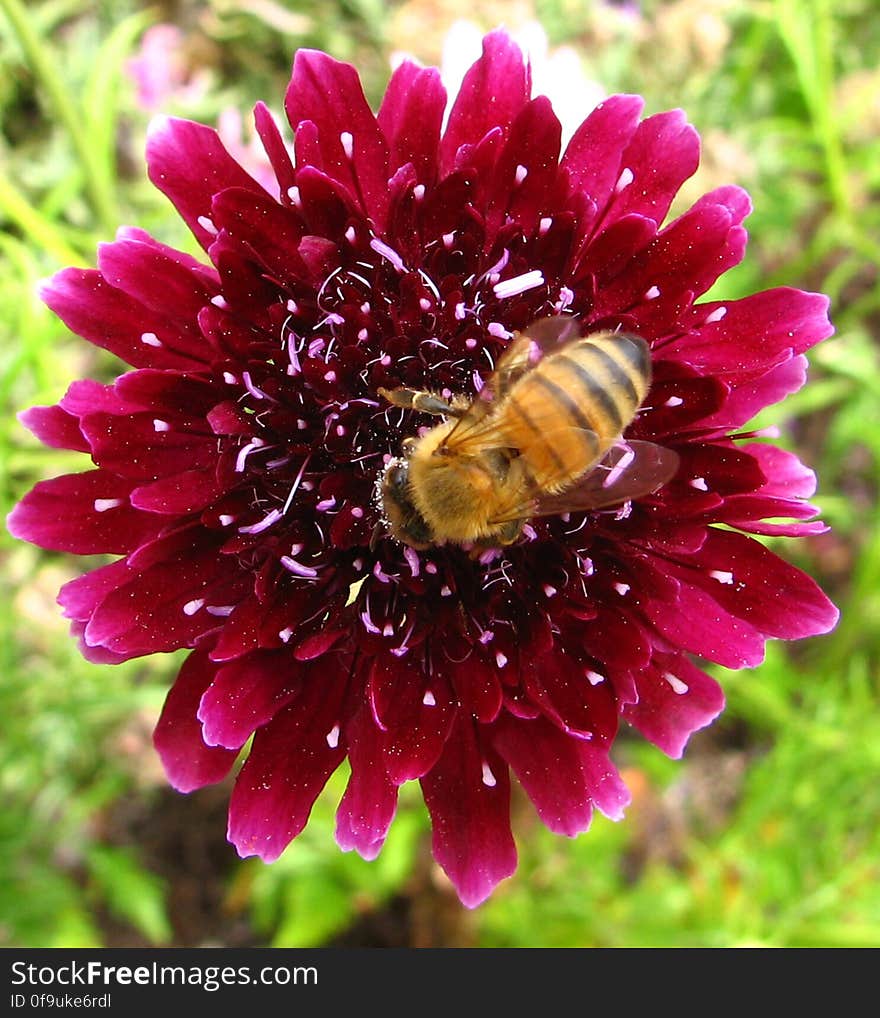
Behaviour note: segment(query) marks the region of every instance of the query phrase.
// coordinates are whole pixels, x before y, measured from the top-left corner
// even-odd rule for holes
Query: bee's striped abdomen
[[[602,333],[572,341],[546,356],[530,371],[518,380],[505,399],[505,406],[519,450],[537,486],[563,487],[581,475],[597,462],[631,422],[648,390],[651,377],[649,347],[642,338],[628,334]]]

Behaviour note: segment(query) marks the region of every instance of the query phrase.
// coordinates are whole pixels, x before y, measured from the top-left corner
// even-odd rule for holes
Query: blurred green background
[[[274,866],[240,859],[224,839],[228,784],[183,797],[167,788],[150,743],[151,729],[179,661],[160,657],[114,668],[90,666],[79,657],[53,598],[60,585],[86,564],[1,537],[0,716],[0,946],[649,946],[877,946],[880,942],[880,719],[878,700],[880,536],[876,522],[880,463],[880,285],[880,25],[874,0],[687,0],[616,3],[581,0],[522,0],[480,6],[482,30],[501,22],[526,33],[551,98],[561,76],[560,111],[574,98],[587,108],[605,92],[641,92],[649,113],[681,105],[703,137],[703,163],[675,210],[720,183],[741,183],[754,198],[748,259],[719,283],[713,295],[728,300],[771,285],[789,284],[830,294],[837,335],[812,353],[809,386],[757,422],[780,424],[783,442],[819,472],[819,502],[833,530],[811,540],[768,542],[818,579],[844,613],[834,634],[795,645],[771,644],[759,670],[719,674],[730,703],[718,723],[693,738],[683,761],[674,762],[624,731],[614,753],[635,796],[626,820],[617,826],[598,817],[591,831],[573,842],[547,834],[522,799],[513,801],[521,868],[477,911],[463,910],[429,855],[427,816],[414,787],[407,787],[386,849],[372,865],[335,849],[332,817],[345,775],[334,778],[306,831]],[[258,98],[279,112],[294,50],[314,46],[357,64],[372,102],[379,101],[395,52],[438,63],[448,28],[474,11],[464,0],[301,0],[185,0],[147,7],[131,0],[23,2],[0,0],[0,480],[4,513],[39,478],[85,467],[81,460],[41,448],[14,419],[16,410],[56,401],[74,377],[112,378],[120,366],[73,336],[33,297],[35,282],[67,264],[93,265],[95,246],[125,222],[192,251],[192,242],[170,205],[146,183],[142,155],[146,124],[157,110],[220,125],[227,146],[252,162],[249,110]]]

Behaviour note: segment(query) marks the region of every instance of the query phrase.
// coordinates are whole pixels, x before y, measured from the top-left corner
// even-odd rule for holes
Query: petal
[[[396,811],[398,787],[387,775],[384,764],[384,749],[381,732],[376,726],[369,710],[364,706],[346,727],[351,774],[336,815],[336,841],[344,851],[356,850],[363,858],[370,860],[377,856],[384,842]]]
[[[192,513],[202,510],[222,494],[226,487],[217,478],[215,470],[185,470],[184,471],[135,488],[131,491],[131,503],[133,507],[150,512],[172,515]]]
[[[153,740],[171,785],[179,791],[186,792],[222,780],[229,771],[237,756],[237,751],[207,746],[203,740],[196,712],[202,694],[212,680],[216,666],[211,663],[204,651],[192,651],[185,661],[167,697],[153,736]]]
[[[294,184],[294,170],[289,149],[282,136],[280,128],[268,107],[262,102],[257,102],[254,109],[254,123],[264,149],[268,157],[277,180],[282,201],[288,201],[288,191]],[[253,190],[249,189],[251,194],[257,195]]]
[[[215,466],[217,459],[216,440],[208,434],[201,434],[178,428],[173,422],[152,413],[140,413],[131,415],[91,414],[83,418],[81,428],[90,444],[94,461],[109,472],[139,481],[152,481],[164,476],[181,474],[190,469],[206,470]]]
[[[64,611],[65,617],[80,622],[87,622],[108,593],[125,584],[135,573],[124,560],[118,560],[75,578],[62,586],[57,599]]]
[[[497,717],[502,705],[502,689],[495,669],[475,654],[471,654],[465,662],[451,666],[449,676],[457,698],[463,709],[471,714],[479,721],[486,724],[491,723]]]
[[[300,218],[267,196],[260,196],[241,188],[229,188],[214,197],[212,207],[214,222],[239,244],[246,247],[249,256],[263,265],[273,279],[285,286],[306,278],[306,268],[298,252],[304,231]]]
[[[531,89],[530,74],[521,50],[505,31],[499,29],[485,36],[482,45],[482,55],[467,72],[452,106],[440,148],[441,171],[444,176],[453,169],[459,149],[464,145],[475,145],[494,128],[499,127],[506,131],[522,108],[529,102]]]
[[[480,744],[472,722],[459,714],[438,764],[420,780],[425,799],[432,821],[432,845],[434,857],[452,881],[463,904],[472,909],[487,898],[498,883],[515,871],[517,862],[516,850],[510,828],[509,810],[510,790],[507,766],[493,750]]]
[[[615,182],[615,190],[605,212],[605,222],[633,213],[650,217],[659,225],[664,220],[674,198],[682,184],[696,171],[699,161],[699,138],[694,128],[686,122],[685,114],[679,109],[654,115],[641,122],[621,155],[620,174]]]
[[[437,157],[441,126],[446,102],[446,92],[438,71],[433,68],[422,68],[410,61],[403,61],[392,74],[377,116],[378,124],[386,139],[389,149],[389,175],[393,175],[398,169],[410,163],[414,166],[418,182],[429,185],[435,181],[437,172]]]
[[[90,451],[89,446],[80,429],[78,418],[59,406],[36,406],[18,414],[18,419],[44,444],[53,448],[72,450],[86,453]]]
[[[599,104],[575,132],[567,146],[560,165],[568,173],[571,191],[588,195],[599,209],[605,207],[620,176],[622,155],[636,131],[644,100],[637,95],[613,95]]]
[[[549,718],[567,734],[586,739],[594,739],[606,743],[613,739],[617,725],[617,707],[608,684],[592,685],[586,676],[584,667],[571,657],[557,651],[552,651],[535,661],[527,663],[523,669],[523,679],[532,699],[540,705]]]
[[[20,501],[7,518],[7,527],[12,535],[50,550],[70,552],[76,554],[126,554],[156,535],[163,523],[156,517],[133,508],[128,498],[134,484],[103,470],[96,470],[83,473],[65,475],[40,482]]]
[[[766,478],[766,482],[761,489],[763,494],[792,498],[811,498],[816,489],[816,474],[803,464],[793,453],[769,444],[758,442],[750,442],[742,448],[755,458]]]
[[[572,837],[589,829],[593,810],[577,750],[577,740],[565,734],[544,718],[524,721],[504,712],[492,727],[492,743],[513,771],[534,805],[542,822],[553,832]]]
[[[732,388],[721,410],[705,422],[706,426],[715,425],[730,430],[746,423],[766,407],[779,402],[800,389],[806,382],[808,364],[806,356],[800,355],[778,365],[759,378],[746,381]]]
[[[364,95],[357,71],[349,64],[338,61],[319,51],[300,49],[295,56],[291,81],[285,99],[285,107],[288,118],[295,131],[302,120],[315,123],[322,160],[321,170],[344,185],[360,201],[362,210],[381,229],[387,205],[388,146]]]
[[[771,552],[762,544],[741,534],[710,528],[706,542],[693,558],[687,575],[735,618],[744,619],[767,636],[785,639],[796,639],[828,633],[837,624],[839,612],[812,579]],[[685,573],[676,568],[680,579]]]
[[[203,247],[208,249],[217,234],[210,224],[211,200],[214,194],[228,187],[243,187],[259,195],[266,194],[265,190],[232,158],[213,129],[187,120],[163,116],[154,119],[150,125],[146,150],[149,177],[153,184],[169,198]]]
[[[664,317],[658,310],[684,294],[700,294],[707,290],[721,274],[741,260],[745,247],[745,232],[734,221],[730,211],[723,205],[717,204],[690,210],[666,228],[615,277],[599,290],[592,313],[595,317],[605,317],[621,311],[632,313],[642,327],[646,325],[645,319],[652,315]]]
[[[538,228],[539,221],[549,213],[558,209],[562,202],[562,179],[557,171],[561,136],[561,126],[548,99],[542,96],[527,103],[513,121],[508,138],[499,156],[495,171],[489,208],[489,222],[494,221],[499,228],[509,217],[518,223],[526,235]]]
[[[315,800],[345,755],[344,740],[339,738],[341,704],[346,683],[313,674],[305,680],[302,694],[256,733],[250,753],[237,778],[230,802],[228,836],[242,858],[255,854],[265,862],[275,861],[294,837],[305,827]]]
[[[442,677],[427,678],[420,663],[409,656],[382,655],[374,660],[369,679],[368,694],[374,719],[383,732],[383,745],[386,769],[391,780],[398,784],[420,777],[433,767],[442,751],[456,713],[448,685]]]
[[[617,821],[623,818],[624,809],[629,804],[631,797],[616,768],[609,758],[605,749],[585,742],[579,742],[576,748],[587,788],[596,807],[608,818]]]
[[[235,604],[241,599],[250,577],[235,571],[236,567],[219,554],[211,539],[199,536],[196,543],[145,567],[124,585],[109,593],[95,611],[86,630],[86,641],[93,646],[99,645],[130,657],[194,646],[200,636],[223,625],[223,618],[208,611],[208,607]]]
[[[179,369],[191,369],[203,366],[206,360],[206,343],[196,327],[168,316],[169,304],[161,311],[150,311],[134,297],[110,285],[98,271],[69,268],[61,271],[40,287],[40,297],[58,315],[69,329],[100,348],[108,350],[134,366]]]
[[[192,260],[182,255],[178,258],[152,245],[134,240],[119,240],[100,245],[98,251],[98,265],[102,276],[110,285],[132,297],[143,306],[141,328],[154,314],[162,315],[170,308],[174,309],[175,315],[188,324],[195,323],[200,309],[217,294],[216,282],[207,280],[204,275],[193,270]]]
[[[649,600],[642,607],[643,614],[672,647],[678,647],[730,668],[751,667],[763,662],[765,639],[761,632],[748,621],[733,616],[699,586],[698,569],[685,570],[675,570],[674,575],[683,576],[675,601]],[[661,559],[657,566],[662,569],[665,564]],[[715,587],[720,587],[719,581],[712,581]]]
[[[800,354],[832,334],[833,328],[828,318],[829,301],[826,296],[785,287],[779,287],[732,301],[703,303],[692,307],[683,320],[689,331],[663,346],[659,356],[679,358],[698,369],[701,374],[712,374],[735,384],[764,373],[790,358],[792,352]]]
[[[724,709],[724,696],[717,682],[682,655],[657,655],[650,666],[634,674],[639,702],[623,706],[622,716],[665,753],[676,760],[681,757],[688,739],[693,732],[707,726]]]
[[[200,701],[198,708],[198,718],[202,725],[203,740],[209,745],[218,745],[233,749],[239,749],[255,730],[268,722],[297,695],[301,688],[302,668],[285,652],[266,651],[247,655],[228,665],[220,665]]]

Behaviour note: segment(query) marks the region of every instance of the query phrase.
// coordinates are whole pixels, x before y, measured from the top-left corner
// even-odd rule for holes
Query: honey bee
[[[392,458],[379,479],[378,491],[390,535],[417,550],[448,543],[485,549],[513,543],[531,518],[616,505],[655,491],[672,477],[679,463],[676,452],[648,442],[622,440],[622,435],[635,416],[652,382],[649,346],[640,336],[623,332],[601,332],[581,337],[577,321],[566,316],[540,319],[514,337],[482,392],[474,399],[445,400],[435,394],[404,388],[378,391],[393,405],[447,418],[419,437],[404,439],[401,457]]]

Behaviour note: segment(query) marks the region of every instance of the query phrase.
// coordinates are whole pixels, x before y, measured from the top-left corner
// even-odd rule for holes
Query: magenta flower
[[[112,385],[76,381],[57,406],[33,408],[22,419],[44,443],[89,454],[95,469],[38,483],[9,517],[12,534],[52,550],[120,556],[66,585],[58,597],[88,659],[105,663],[191,647],[164,708],[154,739],[172,784],[183,792],[222,779],[254,736],[232,792],[228,834],[240,854],[274,861],[306,824],[314,799],[347,756],[352,771],[337,813],[337,843],[373,859],[387,836],[401,784],[418,778],[433,822],[433,852],[467,906],[480,903],[517,864],[508,811],[511,769],[549,829],[570,837],[588,828],[594,808],[619,819],[629,796],[609,755],[621,718],[673,757],[723,709],[722,691],[692,657],[734,668],[759,664],[767,638],[793,639],[827,632],[838,614],[814,582],[749,536],[821,533],[810,504],[814,475],[792,455],[739,430],[755,413],[804,384],[807,349],[830,334],[825,297],[782,287],[727,303],[697,301],[744,254],[749,197],[736,187],[719,188],[661,227],[677,189],[698,165],[698,137],[678,110],[640,120],[641,99],[618,94],[595,108],[560,156],[560,125],[545,97],[530,98],[529,68],[505,33],[489,34],[441,130],[446,99],[437,71],[405,63],[395,71],[377,116],[368,108],[355,69],[320,52],[297,52],[285,106],[296,137],[293,160],[265,106],[256,105],[256,126],[278,180],[277,200],[242,170],[207,127],[168,118],[156,126],[147,145],[151,180],[170,198],[207,252],[205,264],[128,227],[100,249],[97,270],[64,269],[45,286],[44,299],[72,330],[134,366]],[[439,420],[383,402],[377,390],[404,386],[474,396],[515,331],[548,314],[577,317],[581,332],[624,329],[651,343],[654,385],[626,436],[673,449],[681,461],[676,475],[660,489],[619,506],[533,519],[514,544],[475,555],[454,544],[418,550],[393,539],[382,527],[375,483],[405,437]]]

